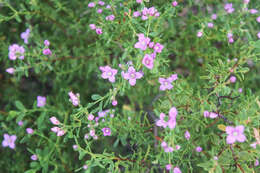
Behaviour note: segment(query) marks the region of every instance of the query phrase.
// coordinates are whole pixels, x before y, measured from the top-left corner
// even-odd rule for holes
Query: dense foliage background
[[[260,52],[260,4],[258,0],[231,0],[227,1],[217,0],[180,0],[175,2],[164,0],[131,0],[127,1],[119,0],[90,1],[70,0],[0,0],[0,140],[2,144],[0,148],[0,172],[98,172],[175,172],[227,172],[259,172],[260,140],[259,134],[260,128],[260,66],[259,62]],[[125,76],[130,67],[134,67],[141,77],[132,85],[130,79],[132,74]],[[116,69],[115,80],[103,76],[105,66]],[[243,126],[245,131],[229,134],[228,128]],[[238,139],[234,142],[228,143],[228,136],[234,138],[239,134],[247,138],[243,141]],[[171,122],[174,127],[159,125],[158,120]],[[145,55],[153,66],[146,66]],[[16,135],[16,140],[12,141],[7,135]],[[23,54],[24,59],[20,53],[12,55],[13,49]],[[170,83],[158,81],[170,78]],[[55,121],[59,130],[54,133]],[[166,119],[160,118],[161,113],[166,115]],[[163,84],[168,85],[169,89],[163,89]],[[12,47],[14,43],[23,47]],[[156,7],[147,12],[146,8]],[[155,48],[157,42],[159,47]]]

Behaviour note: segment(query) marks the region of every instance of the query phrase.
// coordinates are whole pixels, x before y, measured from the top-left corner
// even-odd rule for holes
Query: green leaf
[[[92,100],[97,100],[103,97],[101,97],[101,96],[97,94],[94,94],[91,96]]]
[[[26,109],[22,103],[23,102],[17,101],[15,101],[15,104],[16,108],[22,111],[24,111]]]

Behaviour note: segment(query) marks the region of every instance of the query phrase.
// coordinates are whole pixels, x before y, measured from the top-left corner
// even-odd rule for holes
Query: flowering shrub
[[[2,0],[0,4],[0,50],[0,90],[0,137],[1,147],[0,172],[24,172],[28,173],[39,172],[105,172],[171,172],[175,173],[230,172],[260,172],[259,160],[260,154],[260,74],[260,3],[256,0],[231,0],[221,1],[199,0],[156,1],[142,0],[87,1],[67,0],[62,1],[54,0],[38,1]]]

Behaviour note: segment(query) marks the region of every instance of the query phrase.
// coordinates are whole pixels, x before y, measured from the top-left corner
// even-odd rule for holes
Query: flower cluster
[[[224,9],[225,9],[227,13],[233,13],[235,9],[233,8],[233,4],[231,3],[227,3],[226,5],[225,3]]]
[[[203,114],[205,118],[209,118],[208,117],[212,119],[214,119],[218,117],[218,114],[214,112],[204,111],[204,113]]]
[[[141,12],[139,11],[135,11],[133,14],[134,17],[138,17],[142,15],[142,20],[146,20],[150,17],[149,16],[159,17],[160,15],[160,13],[154,8],[156,7],[150,7],[149,10],[146,6]]]
[[[18,44],[13,44],[9,46],[9,59],[12,60],[16,60],[18,58],[22,60],[24,59],[24,56],[25,50],[23,46],[19,46]]]
[[[101,28],[97,28],[95,24],[90,24],[89,26],[91,30],[96,30],[96,33],[99,35],[103,33]]]
[[[51,55],[52,53],[52,52],[49,48],[50,42],[47,40],[44,41],[45,48],[43,50],[43,54],[46,55]]]
[[[166,128],[167,126],[171,129],[174,129],[176,125],[176,117],[178,113],[177,109],[174,107],[172,107],[169,111],[169,116],[168,121],[166,121],[164,120],[166,115],[163,113],[160,114],[160,119],[156,121],[156,125],[160,127]]]
[[[56,133],[57,136],[62,136],[66,133],[65,132],[62,128],[55,126],[51,128],[51,132],[52,130],[55,134]],[[61,125],[60,121],[55,117],[51,117],[50,120],[53,125]]]

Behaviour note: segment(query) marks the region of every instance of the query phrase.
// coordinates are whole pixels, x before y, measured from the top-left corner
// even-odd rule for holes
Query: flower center
[[[112,75],[112,72],[108,71],[110,72],[107,72],[107,75],[110,76]]]
[[[234,131],[233,136],[237,136],[238,134],[239,133],[235,132]]]
[[[132,79],[135,78],[135,74],[133,73],[131,73],[130,76]]]
[[[166,86],[168,85],[168,82],[166,81],[162,84]]]
[[[148,59],[146,59],[145,62],[148,66],[150,64],[150,60]]]

